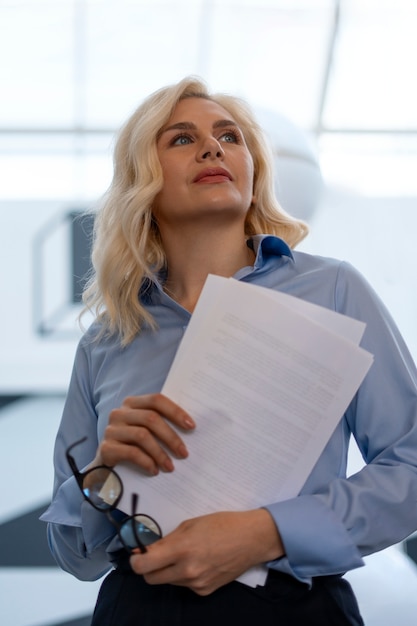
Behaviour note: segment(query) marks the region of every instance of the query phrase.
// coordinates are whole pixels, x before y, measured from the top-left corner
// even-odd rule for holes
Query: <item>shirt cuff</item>
[[[115,533],[115,529],[105,514],[97,510],[84,499],[76,482],[75,478],[71,477],[60,486],[53,500],[46,511],[41,515],[40,520],[46,522],[65,526],[82,528],[83,538],[86,552],[91,554],[100,546],[109,541]]]
[[[285,549],[285,557],[268,563],[268,567],[291,575],[303,582],[310,584],[312,577],[340,574],[365,565],[357,546],[353,544],[345,527],[332,511],[316,495],[305,495],[263,507],[272,515],[278,529]]]

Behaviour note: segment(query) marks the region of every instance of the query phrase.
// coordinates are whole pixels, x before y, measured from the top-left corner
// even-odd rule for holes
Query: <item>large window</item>
[[[279,112],[310,133],[322,158],[323,173],[329,181],[347,182],[358,187],[373,188],[377,171],[380,183],[394,193],[415,193],[417,177],[408,175],[416,163],[417,91],[414,86],[415,62],[417,55],[417,5],[412,0],[206,0],[4,0],[0,4],[0,82],[3,94],[0,114],[0,198],[61,198],[94,199],[106,189],[111,173],[111,141],[114,132],[146,94],[191,72],[203,76],[212,88],[240,94],[257,106]],[[362,162],[366,158],[370,178],[364,181]]]

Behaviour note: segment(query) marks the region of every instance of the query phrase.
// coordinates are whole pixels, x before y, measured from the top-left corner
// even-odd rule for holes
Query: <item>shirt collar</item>
[[[262,269],[265,265],[269,257],[277,257],[286,256],[293,260],[292,251],[284,240],[273,235],[258,234],[260,235],[255,235],[248,239],[247,244],[254,252],[256,256],[252,272],[258,270]],[[140,291],[140,297],[143,302],[150,302],[152,299],[152,294],[156,288],[158,292],[163,292],[162,286],[165,276],[165,268],[158,273],[155,280],[148,278],[143,281]],[[240,274],[246,274],[249,268],[242,268],[234,278],[241,277]]]
[[[284,240],[276,236],[260,234],[254,236],[248,240],[248,245],[254,250],[256,257],[254,265],[254,269],[258,269],[262,267],[269,256],[287,256],[293,260],[293,256],[291,250]]]

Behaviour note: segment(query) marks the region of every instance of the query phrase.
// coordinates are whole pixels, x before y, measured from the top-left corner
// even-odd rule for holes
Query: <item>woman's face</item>
[[[181,100],[176,107],[173,114],[162,130],[157,143],[157,150],[163,173],[163,188],[155,200],[154,213],[160,228],[166,224],[181,226],[187,222],[206,218],[222,220],[240,220],[244,225],[244,220],[253,198],[253,187],[254,169],[252,157],[247,147],[242,131],[227,111],[215,102],[201,98],[194,97]]]

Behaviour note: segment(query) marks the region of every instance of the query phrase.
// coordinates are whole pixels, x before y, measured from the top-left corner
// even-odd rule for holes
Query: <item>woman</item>
[[[113,181],[96,221],[93,257],[95,272],[84,296],[87,306],[96,310],[96,321],[81,339],[56,444],[54,498],[43,518],[47,522],[51,550],[60,566],[83,580],[97,579],[115,565],[101,587],[93,621],[94,626],[144,624],[256,624],[358,625],[363,623],[355,599],[342,573],[363,565],[363,556],[406,538],[417,527],[417,377],[414,364],[388,312],[364,280],[349,264],[292,251],[308,232],[304,223],[289,216],[279,207],[273,193],[272,160],[261,131],[244,102],[227,95],[210,95],[201,80],[190,78],[152,94],[129,119],[116,143]],[[261,509],[238,512],[225,511],[188,520],[167,536],[154,542],[138,530],[131,549],[125,550],[123,516],[115,505],[106,515],[95,508],[91,489],[78,471],[130,461],[151,476],[171,471],[189,455],[181,433],[198,428],[189,414],[159,393],[208,273],[235,278],[285,292],[362,320],[367,324],[362,345],[376,357],[373,365],[297,498],[265,504]],[[346,479],[347,447],[352,432],[368,465],[360,473]],[[234,580],[253,565],[266,563],[270,570],[265,586],[253,589]]]

